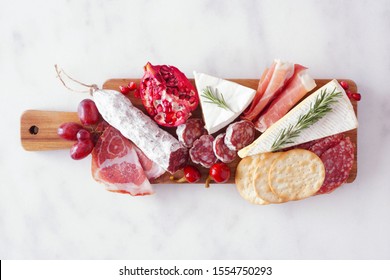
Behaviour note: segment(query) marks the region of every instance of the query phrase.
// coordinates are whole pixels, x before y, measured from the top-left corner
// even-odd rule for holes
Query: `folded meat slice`
[[[259,119],[255,122],[255,126],[259,131],[263,132],[274,123],[284,116],[286,113],[306,95],[306,93],[315,88],[316,84],[314,80],[306,71],[307,68],[299,64],[295,64],[294,69],[294,74],[286,86],[282,91],[271,103],[267,108],[265,112],[261,113]]]
[[[272,77],[275,68],[276,62],[274,62],[269,69],[265,69],[260,79],[259,83],[254,99],[253,99],[251,104],[248,108],[243,114],[243,118],[245,118],[245,116],[250,116],[257,104],[261,99],[263,95],[266,90],[269,83]]]
[[[128,194],[135,196],[152,194],[154,192],[140,162],[134,145],[117,130],[109,125],[103,133],[96,144],[92,154],[92,174],[94,179],[99,182],[105,184],[107,190],[109,191]]]
[[[275,61],[271,68],[265,77],[263,82],[259,84],[258,93],[257,99],[256,95],[249,110],[243,116],[243,118],[251,121],[257,118],[263,110],[277,95],[283,88],[287,83],[294,73],[294,64],[287,62],[283,62],[279,60],[275,60]],[[262,90],[265,93],[261,94]]]
[[[149,159],[138,147],[133,144],[137,154],[138,158],[147,178],[150,180],[153,180],[159,177],[166,172],[163,168]]]

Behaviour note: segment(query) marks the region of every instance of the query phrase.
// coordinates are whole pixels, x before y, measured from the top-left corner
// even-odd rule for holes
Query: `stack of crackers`
[[[325,178],[325,169],[322,161],[317,155],[310,151],[302,149],[293,149],[285,152],[265,153],[247,157],[241,160],[237,167],[236,171],[235,180],[237,188],[241,196],[248,201],[254,204],[259,204],[263,205],[273,203],[281,203],[296,200],[300,200],[314,195],[321,187]]]

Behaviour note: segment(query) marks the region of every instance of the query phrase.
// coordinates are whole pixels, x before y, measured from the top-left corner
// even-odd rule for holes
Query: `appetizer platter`
[[[209,187],[210,183],[234,183],[240,196],[252,203],[262,205],[304,199],[314,195],[331,193],[345,183],[353,182],[357,174],[357,103],[361,98],[354,81],[346,79],[313,79],[306,67],[277,59],[263,73],[260,79],[225,79],[194,71],[194,79],[187,79],[186,75],[174,66],[145,64],[143,79],[111,79],[106,81],[100,90],[97,86],[80,83],[56,67],[58,76],[65,87],[75,90],[74,84],[80,84],[91,96],[80,102],[77,112],[61,112],[30,110],[23,113],[21,120],[21,141],[24,149],[31,151],[62,149],[69,148],[71,157],[77,160],[91,157],[92,178],[104,185],[109,191],[139,196],[153,194],[153,184],[175,184],[196,183]]]

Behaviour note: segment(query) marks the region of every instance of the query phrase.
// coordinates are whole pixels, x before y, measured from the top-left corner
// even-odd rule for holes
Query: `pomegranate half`
[[[148,62],[144,68],[145,72],[140,84],[140,96],[147,112],[159,125],[167,127],[175,127],[184,123],[191,116],[191,112],[196,109],[199,103],[199,99],[197,91],[188,79],[180,70],[173,66],[163,65],[155,65],[155,66]]]

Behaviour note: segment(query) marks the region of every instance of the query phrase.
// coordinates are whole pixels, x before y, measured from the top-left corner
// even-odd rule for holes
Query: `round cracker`
[[[251,203],[263,205],[268,203],[256,195],[254,188],[253,182],[253,178],[254,170],[257,166],[259,161],[259,156],[255,155],[257,156],[252,156],[246,157],[241,160],[237,166],[235,175],[235,179],[236,187],[239,193],[243,198]]]
[[[284,154],[280,152],[278,153],[264,153],[259,155],[260,159],[256,169],[255,170],[253,178],[253,183],[256,195],[263,200],[272,203],[281,203],[287,201],[274,193],[269,186],[269,182],[268,178],[270,169],[273,163],[279,156]]]
[[[279,156],[272,164],[268,177],[271,190],[278,196],[287,200],[297,200],[309,197],[316,193],[322,185],[325,177],[325,168],[320,158],[315,154],[307,150],[299,149],[292,149]]]

